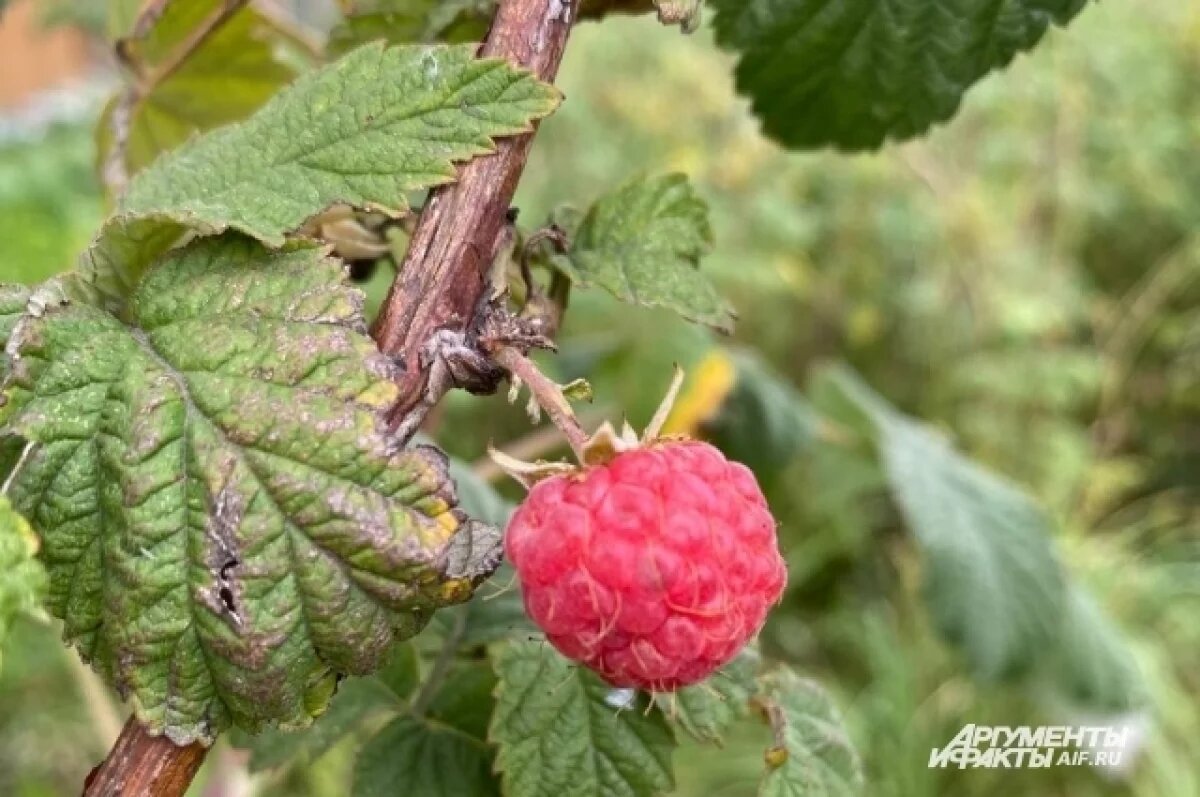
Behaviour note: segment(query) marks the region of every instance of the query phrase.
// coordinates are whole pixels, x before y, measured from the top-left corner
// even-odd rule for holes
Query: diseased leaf
[[[502,772],[505,794],[515,797],[593,797],[597,795],[651,795],[669,791],[675,783],[670,760],[675,743],[670,729],[658,708],[647,709],[645,696],[637,696],[629,706],[629,690],[614,690],[589,670],[573,665],[543,642],[510,643],[499,654],[494,664],[500,680],[497,708],[491,725],[491,738],[499,747],[496,768]]]
[[[1058,634],[1064,605],[1064,576],[1051,538],[1052,523],[1045,511],[1023,492],[955,452],[941,436],[901,415],[847,371],[834,376],[846,396],[860,408],[877,428],[881,455],[890,488],[926,559],[925,594],[940,633],[963,651],[975,675],[987,679],[1010,677],[1024,672],[1051,647]]]
[[[395,44],[438,41],[456,43],[482,40],[493,13],[494,0],[349,0],[342,21],[331,30],[327,47],[330,54],[339,55],[365,43],[379,41]]]
[[[51,612],[64,620],[64,636],[132,699],[139,719],[178,742],[210,738],[232,722],[252,731],[268,721],[301,727],[327,703],[336,673],[362,674],[376,668],[393,641],[419,631],[436,607],[465,600],[484,571],[448,574],[449,552],[462,538],[495,535],[458,511],[444,456],[429,447],[401,451],[383,419],[397,397],[391,366],[365,334],[360,294],[344,286],[342,266],[311,247],[272,253],[245,239],[208,238],[174,252],[148,271],[130,300],[124,322],[92,305],[58,304],[22,321],[10,347],[16,357],[4,389],[3,428],[39,445],[11,489],[14,504],[43,536]]]
[[[497,785],[490,772],[490,755],[487,744],[452,727],[433,723],[411,716],[405,716],[397,719],[385,727],[364,746],[357,762],[352,797],[392,797],[399,793],[435,797],[485,797],[498,794]]]
[[[751,98],[767,134],[790,148],[836,147],[857,150],[877,147],[889,138],[899,140],[913,137],[952,117],[968,88],[992,70],[1006,66],[1016,54],[1034,47],[1052,23],[1065,26],[1085,5],[1087,0],[958,0],[949,4],[922,0],[711,0],[716,9],[715,28],[718,43],[741,54],[736,73],[738,91]]]
[[[763,797],[850,797],[864,793],[865,788],[859,759],[846,733],[839,713],[827,693],[815,682],[801,678],[789,669],[780,669],[762,677],[760,702],[772,715],[771,720],[783,749],[774,748],[768,756],[768,768],[759,793]]]
[[[7,498],[0,496],[0,666],[3,662],[3,646],[12,622],[19,614],[33,611],[39,607],[46,590],[46,574],[44,568],[35,558],[39,545],[38,539],[26,521],[15,511]]]
[[[597,201],[586,214],[574,236],[568,254],[555,258],[555,264],[579,286],[600,286],[622,301],[645,306],[668,308],[689,319],[726,331],[732,328],[733,314],[709,281],[698,272],[699,259],[711,249],[712,234],[706,206],[683,175],[674,174],[661,177],[635,179]]]
[[[686,687],[672,693],[656,693],[655,698],[670,720],[699,741],[721,744],[725,734],[733,723],[747,714],[750,699],[757,691],[756,677],[761,660],[757,651],[749,647],[734,660],[701,683]]]
[[[291,732],[270,727],[238,745],[250,750],[249,771],[256,772],[272,769],[299,761],[315,761],[331,749],[338,742],[382,713],[399,711],[402,706],[393,693],[375,677],[348,679],[341,684],[324,714],[316,718],[311,727]]]
[[[193,135],[249,116],[296,76],[296,72],[277,55],[282,46],[293,38],[249,5],[237,11],[194,49],[183,62],[149,91],[138,95],[130,114],[125,150],[126,169],[134,175],[163,153],[174,149]],[[151,24],[134,31],[120,43],[127,57],[144,74],[152,73],[173,57],[181,45],[226,5],[225,0],[169,0]],[[103,111],[97,127],[97,151],[102,164],[113,146],[112,115],[120,99],[114,98]]]
[[[158,161],[133,181],[120,206],[124,213],[134,215],[162,214],[193,225],[240,230],[274,246],[311,216],[336,203],[401,212],[408,207],[407,193],[453,181],[456,163],[492,151],[494,137],[520,133],[558,105],[558,91],[501,60],[476,60],[473,46],[389,47],[375,44],[360,48],[328,67],[304,76],[247,120],[193,140]]]

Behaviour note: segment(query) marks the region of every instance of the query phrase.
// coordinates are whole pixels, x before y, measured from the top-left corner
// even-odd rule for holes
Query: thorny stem
[[[160,63],[151,70],[146,72],[145,65],[132,58],[126,42],[118,43],[117,52],[119,59],[132,68],[137,78],[127,86],[114,107],[109,121],[113,140],[111,149],[104,159],[103,178],[113,198],[120,196],[128,186],[129,178],[126,158],[134,113],[138,103],[181,67],[194,52],[238,11],[246,5],[249,0],[225,0]],[[144,35],[163,13],[168,0],[153,0],[142,9],[134,28],[134,37]]]
[[[575,454],[582,461],[584,449],[589,438],[576,417],[572,408],[559,385],[542,373],[535,363],[513,346],[501,346],[492,352],[493,359],[526,385],[539,405],[549,416],[554,425],[560,430]]]
[[[396,359],[404,369],[400,382],[402,396],[391,422],[397,427],[425,399],[429,374],[421,361],[422,349],[439,329],[467,330],[486,292],[490,289],[489,270],[501,245],[510,204],[523,171],[534,133],[500,139],[494,154],[474,159],[459,169],[457,182],[433,190],[421,213],[407,253],[373,331],[382,351]],[[504,58],[549,83],[555,79],[578,5],[555,0],[501,0],[481,56]]]

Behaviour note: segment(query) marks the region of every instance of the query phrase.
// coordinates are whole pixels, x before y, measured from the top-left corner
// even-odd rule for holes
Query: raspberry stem
[[[552,422],[563,434],[576,456],[581,458],[588,439],[561,387],[543,373],[533,361],[512,346],[501,346],[492,352],[493,359],[526,385],[537,402],[550,418]]]

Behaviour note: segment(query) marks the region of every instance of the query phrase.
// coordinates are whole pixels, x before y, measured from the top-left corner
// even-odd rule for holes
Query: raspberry
[[[612,685],[666,691],[697,682],[731,660],[762,627],[769,608],[781,597],[787,573],[776,543],[775,523],[753,474],[742,464],[728,461],[714,446],[698,441],[661,440],[617,454],[604,464],[537,482],[511,520],[505,539],[506,553],[522,580],[526,610],[562,654],[593,669]]]

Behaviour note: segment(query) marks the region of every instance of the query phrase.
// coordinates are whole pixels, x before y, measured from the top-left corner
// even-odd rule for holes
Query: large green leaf
[[[660,711],[654,707],[648,710],[643,696],[625,708],[626,690],[614,690],[590,671],[573,665],[543,642],[509,643],[495,661],[499,681],[498,702],[491,729],[491,739],[500,746],[496,766],[502,773],[506,793],[512,797],[598,797],[602,795],[650,796],[670,790],[674,780],[670,762],[675,739]]]
[[[816,683],[799,677],[791,670],[779,669],[762,678],[760,701],[770,714],[779,745],[768,754],[768,768],[760,792],[761,797],[851,797],[865,792],[860,762],[843,726],[840,715],[827,693]]]
[[[738,90],[751,98],[767,134],[791,148],[807,148],[831,145],[848,149],[874,148],[888,138],[907,139],[925,132],[932,124],[950,119],[968,88],[990,71],[1007,65],[1016,54],[1034,46],[1052,23],[1065,24],[1086,5],[1086,0],[849,0],[710,0],[716,8],[717,42],[742,54],[736,72]]]
[[[0,496],[0,654],[12,620],[18,615],[33,610],[39,606],[46,588],[46,574],[41,564],[34,558],[38,548],[38,539],[23,518],[15,512],[7,498]]]
[[[86,303],[59,304],[22,320],[10,346],[16,357],[3,392],[2,427],[39,445],[12,487],[13,502],[42,535],[50,579],[49,608],[65,622],[65,636],[132,698],[139,718],[177,741],[208,738],[231,722],[251,730],[269,721],[297,727],[324,707],[337,673],[365,673],[376,667],[393,641],[416,633],[437,607],[467,599],[477,578],[495,566],[495,531],[468,520],[457,509],[444,455],[428,447],[402,451],[383,420],[398,396],[390,365],[365,334],[360,294],[343,286],[343,266],[311,248],[272,253],[245,239],[208,238],[177,251],[149,270],[133,295],[124,321]]]
[[[180,65],[147,92],[138,92],[129,118],[125,152],[126,168],[131,175],[140,171],[162,153],[174,149],[196,133],[243,119],[255,111],[295,77],[297,72],[278,56],[282,46],[292,38],[250,6],[241,8],[196,47]],[[223,0],[170,0],[151,23],[131,32],[120,42],[129,60],[144,74],[151,74],[175,55],[179,47],[227,3]],[[103,113],[98,125],[98,150],[102,163],[113,145],[112,115],[120,98],[114,98]],[[113,24],[120,24],[128,14],[120,14]]]
[[[450,726],[404,715],[387,725],[365,745],[356,764],[353,797],[391,797],[398,794],[420,795],[424,797],[487,797],[498,793],[497,784],[490,772],[491,755],[486,743]]]
[[[832,370],[832,381],[877,430],[881,458],[890,488],[926,559],[925,595],[940,633],[962,649],[973,671],[982,678],[1000,678],[1025,672],[1047,650],[1058,633],[1064,598],[1064,577],[1051,537],[1054,526],[1044,510],[1024,492],[957,453],[942,436],[902,415],[847,370]]]
[[[220,129],[192,141],[159,160],[134,180],[120,206],[127,215],[167,215],[190,225],[237,229],[275,246],[310,217],[336,202],[403,212],[408,206],[407,193],[454,180],[456,163],[493,150],[492,138],[528,130],[532,121],[551,112],[560,100],[556,90],[501,60],[476,60],[473,46],[388,47],[376,44],[361,48],[323,69],[304,76],[246,121]]]
[[[599,199],[586,214],[575,233],[568,253],[554,261],[579,286],[601,286],[623,301],[644,306],[668,308],[689,319],[728,331],[733,324],[732,312],[713,286],[698,270],[700,258],[711,249],[712,234],[706,205],[683,175],[676,174],[659,177],[635,179]]]
[[[1092,712],[1114,713],[1128,711],[1145,705],[1147,696],[1146,687],[1125,636],[1090,594],[1080,585],[1071,583],[1068,587],[1065,611],[1056,641],[1040,675],[1044,683],[1064,705],[1074,709],[1082,708]]]

